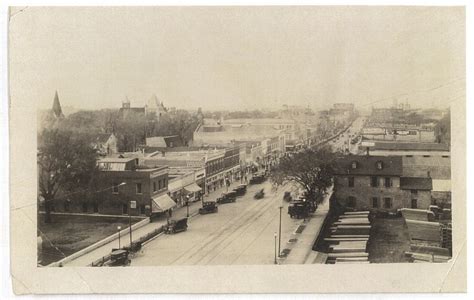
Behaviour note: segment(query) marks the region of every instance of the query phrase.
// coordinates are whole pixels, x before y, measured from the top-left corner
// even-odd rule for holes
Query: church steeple
[[[58,93],[56,90],[53,102],[53,106],[52,109],[53,113],[56,118],[63,118],[64,116],[62,112],[61,106],[59,100]]]

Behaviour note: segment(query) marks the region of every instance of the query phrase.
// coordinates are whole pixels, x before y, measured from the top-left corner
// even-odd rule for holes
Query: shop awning
[[[163,212],[172,208],[176,206],[176,204],[167,193],[163,195],[152,198],[152,212]]]
[[[197,184],[193,183],[185,187],[185,190],[191,193],[196,192],[200,192],[202,190]]]

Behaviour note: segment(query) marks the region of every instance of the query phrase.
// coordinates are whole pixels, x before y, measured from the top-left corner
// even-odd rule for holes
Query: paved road
[[[335,150],[340,150],[344,151],[344,150],[348,149],[350,153],[354,154],[358,154],[358,146],[356,143],[355,145],[351,144],[351,140],[358,135],[362,129],[365,122],[365,117],[358,117],[347,130],[339,135],[339,137],[333,140],[329,143],[333,148]]]
[[[267,182],[262,185],[250,185],[245,196],[237,198],[236,203],[220,204],[218,213],[198,216],[190,220],[188,230],[174,235],[162,235],[144,246],[143,251],[132,258],[131,266],[182,265],[220,265],[243,264],[273,264],[275,247],[274,232],[278,232],[279,218],[279,206],[283,204],[282,215],[282,249],[302,220],[290,219],[287,213],[287,203],[282,201],[285,188],[280,188],[276,191],[271,191],[271,184]],[[264,198],[259,200],[252,199],[255,192],[264,186],[266,194]]]

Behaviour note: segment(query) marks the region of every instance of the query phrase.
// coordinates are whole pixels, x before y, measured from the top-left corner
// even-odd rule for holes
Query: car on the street
[[[231,203],[236,201],[236,199],[237,193],[234,191],[228,191],[230,192],[223,193],[222,196],[217,199],[217,203],[220,204]]]
[[[199,214],[203,214],[216,213],[218,212],[218,207],[214,201],[209,201],[207,202],[203,202],[202,207],[203,208],[199,208]]]
[[[245,194],[246,193],[247,185],[245,184],[241,184],[239,185],[235,188],[232,190],[235,191],[237,196],[241,196]]]
[[[181,218],[183,219],[174,220],[170,220],[164,227],[164,232],[167,234],[172,234],[183,231],[186,231],[188,226],[187,223],[188,218]]]

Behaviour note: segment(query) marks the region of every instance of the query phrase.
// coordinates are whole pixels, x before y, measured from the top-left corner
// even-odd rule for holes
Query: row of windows
[[[157,181],[153,181],[153,192],[157,192],[157,191],[167,187],[167,179],[165,178]],[[112,193],[114,194],[118,194],[119,192],[119,185],[118,183],[114,183],[112,187]],[[136,194],[142,194],[142,183],[136,183]]]
[[[393,204],[392,202],[392,198],[386,197],[384,198],[383,199],[383,208],[388,209],[392,208]],[[356,207],[356,198],[351,196],[347,198],[347,206],[350,207]],[[378,201],[381,200],[377,197],[372,197],[372,208],[380,208],[381,203]],[[417,199],[411,199],[411,208],[415,208],[414,209],[418,208],[418,203]]]
[[[372,176],[371,179],[371,187],[378,187],[379,185],[379,178],[376,176]],[[385,177],[384,180],[384,186],[388,188],[393,186],[393,182],[391,178],[389,177]],[[350,187],[354,187],[355,183],[355,178],[353,177],[348,177],[348,186]]]

